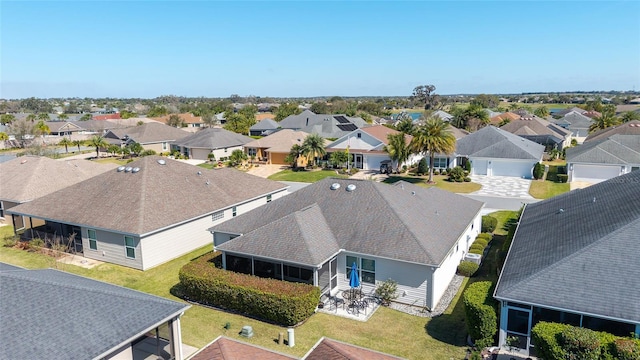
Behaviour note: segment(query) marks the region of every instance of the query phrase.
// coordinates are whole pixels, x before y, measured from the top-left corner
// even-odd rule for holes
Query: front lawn
[[[444,175],[434,175],[433,180],[437,183],[433,184],[427,184],[428,176],[415,176],[407,175],[409,176],[392,175],[383,181],[384,183],[391,184],[401,180],[426,188],[435,187],[448,191],[456,193],[471,193],[480,190],[481,185],[473,182],[451,182],[447,181],[448,176]]]
[[[513,211],[506,210],[502,211],[498,211],[488,214],[490,216],[495,217],[498,221],[496,228],[494,232],[494,235],[506,236],[508,232],[508,228],[507,226],[511,219],[515,219],[518,215],[518,211]]]
[[[566,167],[566,162],[563,160],[556,160],[552,162],[545,162],[546,165],[549,165],[549,170],[546,177],[546,180],[536,180],[532,181],[529,192],[532,197],[539,199],[547,199],[561,194],[570,191],[570,183],[563,183],[559,182],[557,177],[558,173],[558,169],[561,165]]]
[[[343,178],[348,178],[348,176],[336,173],[336,170],[304,170],[294,171],[290,169],[287,169],[274,174],[268,177],[268,179],[279,181],[285,181],[300,182],[313,183],[321,180],[328,177]]]

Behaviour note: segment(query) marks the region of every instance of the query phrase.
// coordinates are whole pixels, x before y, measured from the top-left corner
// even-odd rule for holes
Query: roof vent
[[[411,192],[412,195],[416,195],[416,192],[414,191]]]
[[[330,189],[332,190],[336,190],[340,188],[340,184],[338,183],[333,183],[332,185],[331,183]]]
[[[199,171],[197,173],[198,176],[202,175],[202,173],[203,172]]]
[[[346,191],[351,192],[355,190],[356,189],[356,185],[352,184],[349,184],[348,186],[347,184]]]
[[[126,167],[124,171],[126,172],[130,172],[134,169],[131,167]]]
[[[125,166],[120,166],[117,168],[117,172],[121,172],[125,170]]]
[[[205,184],[207,185],[210,185],[210,181],[208,178]]]
[[[595,203],[596,201],[596,197],[593,197],[593,198],[592,202]]]
[[[163,159],[159,159],[158,158],[157,163],[161,165],[166,165],[166,161]]]
[[[20,163],[23,164],[27,162],[27,159],[23,159],[23,161],[22,159]]]
[[[140,171],[140,168],[138,167],[134,167],[131,172],[134,173],[136,173]]]
[[[565,210],[562,208],[560,208],[558,212],[559,213],[563,213]]]

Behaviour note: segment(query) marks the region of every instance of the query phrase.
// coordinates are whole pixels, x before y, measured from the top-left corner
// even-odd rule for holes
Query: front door
[[[354,155],[355,159],[355,168],[359,169],[363,169],[363,155],[361,154],[356,154]]]
[[[528,350],[531,345],[530,340],[530,336],[531,320],[532,314],[530,309],[522,308],[508,307],[507,335],[506,344],[509,346],[529,351]]]
[[[74,243],[74,247],[75,253],[83,254],[83,250],[82,237],[81,231],[81,228],[79,227],[74,226],[72,229],[72,234],[74,234],[74,240],[73,238]]]

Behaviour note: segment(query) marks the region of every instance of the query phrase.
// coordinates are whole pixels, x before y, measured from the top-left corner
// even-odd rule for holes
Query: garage
[[[492,160],[489,167],[491,171],[490,174],[492,176],[504,176],[525,178],[529,179],[532,178],[532,171],[534,166],[536,162],[530,161],[518,161]]]
[[[598,165],[576,164],[572,164],[573,172],[571,181],[578,181],[592,183],[598,183],[603,181],[620,175],[621,166],[617,165]]]
[[[488,162],[487,160],[483,160],[473,159],[472,162],[472,174],[475,175],[487,175],[487,170]]]
[[[364,169],[367,170],[379,170],[380,168],[380,163],[385,160],[389,160],[389,156],[385,155],[365,155],[364,158]]]

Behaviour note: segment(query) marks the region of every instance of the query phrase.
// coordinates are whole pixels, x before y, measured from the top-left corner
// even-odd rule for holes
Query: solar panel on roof
[[[343,116],[335,116],[335,119],[341,124],[348,124],[350,123],[349,120],[348,120]]]
[[[336,125],[340,130],[345,131],[352,131],[357,129],[357,126],[353,124],[349,123],[345,124],[340,124]]]

